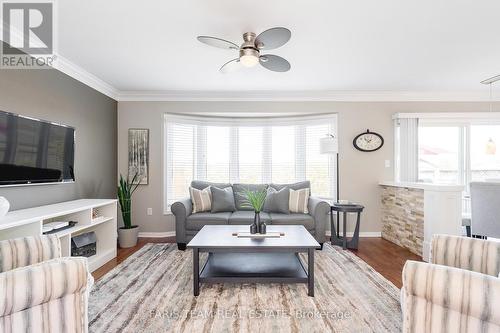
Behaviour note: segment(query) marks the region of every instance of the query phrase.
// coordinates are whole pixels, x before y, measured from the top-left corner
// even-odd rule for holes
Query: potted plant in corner
[[[126,248],[135,246],[137,243],[139,228],[137,225],[132,225],[131,216],[131,199],[133,194],[137,188],[140,182],[138,178],[138,173],[136,173],[133,178],[131,182],[123,178],[121,174],[118,189],[118,198],[122,214],[124,226],[119,228],[118,232],[118,236],[119,244],[121,248]]]
[[[262,211],[267,193],[265,189],[261,191],[257,191],[243,190],[243,196],[245,199],[243,206],[248,208],[252,208],[255,212],[253,224],[250,227],[250,233],[253,234],[257,233],[264,234],[266,233],[266,225],[261,223],[260,218],[260,212]]]

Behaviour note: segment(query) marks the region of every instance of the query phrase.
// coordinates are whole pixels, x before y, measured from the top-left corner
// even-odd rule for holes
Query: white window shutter
[[[192,180],[204,180],[214,182],[247,183],[291,183],[310,179],[312,194],[332,198],[335,192],[335,166],[331,155],[321,155],[319,151],[319,139],[329,134],[336,134],[336,115],[313,117],[237,120],[229,119],[183,116],[165,114],[164,159],[164,187],[166,210],[176,201],[189,195],[188,188]]]

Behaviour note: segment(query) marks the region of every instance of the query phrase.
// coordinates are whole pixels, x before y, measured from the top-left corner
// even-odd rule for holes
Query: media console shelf
[[[42,224],[57,221],[77,221],[76,226],[53,233],[59,237],[61,244],[62,256],[71,256],[71,237],[87,232],[94,231],[96,235],[97,241],[96,245],[97,251],[96,255],[88,258],[89,268],[92,272],[117,256],[117,199],[82,199],[77,200],[43,206],[9,212],[6,216],[0,219],[0,240],[6,240],[20,237],[42,235]]]

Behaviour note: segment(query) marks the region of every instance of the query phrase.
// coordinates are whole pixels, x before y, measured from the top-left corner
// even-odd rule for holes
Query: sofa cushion
[[[236,210],[241,211],[252,211],[253,209],[249,207],[244,207],[244,205],[246,198],[243,193],[245,190],[254,191],[259,191],[266,190],[268,186],[267,184],[233,184],[233,189],[236,206]]]
[[[217,183],[205,181],[204,181],[195,180],[191,182],[191,187],[196,188],[194,189],[202,190],[206,188],[206,187],[213,186],[220,188],[224,188],[229,187],[232,185],[228,183]]]
[[[285,187],[278,191],[272,187],[267,188],[267,194],[264,205],[263,211],[268,212],[273,212],[278,213],[289,214],[289,196],[290,192],[289,188]]]
[[[227,187],[222,189],[214,186],[210,186],[212,199],[211,210],[212,213],[225,212],[232,212],[236,210],[235,205],[233,191],[232,187]]]
[[[310,182],[311,181],[301,181],[303,182],[299,182],[290,184],[271,184],[269,185],[279,191],[285,187],[287,187],[293,190],[298,190],[311,187]]]
[[[229,222],[227,222],[231,225],[249,225],[253,223],[254,217],[254,211],[236,211],[232,213],[232,214],[229,218]],[[261,212],[260,214],[261,222],[265,222],[267,224],[271,221],[269,214],[265,213],[266,212]]]
[[[189,215],[186,220],[186,229],[193,230],[200,230],[205,225],[224,225],[228,224],[228,220],[231,214],[230,212],[216,213],[205,212],[199,213]]]
[[[271,225],[303,225],[306,229],[311,230],[315,228],[315,225],[313,217],[307,214],[303,214],[295,213],[290,214],[270,213],[271,221]]]

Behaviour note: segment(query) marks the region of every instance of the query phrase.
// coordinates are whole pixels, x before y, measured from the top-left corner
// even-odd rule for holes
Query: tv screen
[[[75,129],[71,127],[0,111],[0,185],[6,185],[74,181],[74,145]]]

